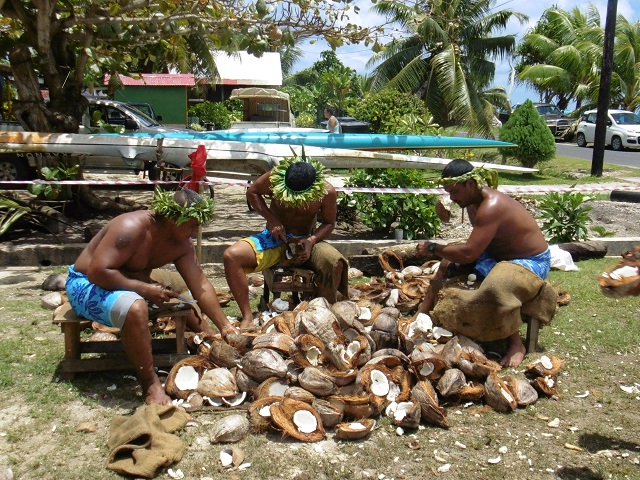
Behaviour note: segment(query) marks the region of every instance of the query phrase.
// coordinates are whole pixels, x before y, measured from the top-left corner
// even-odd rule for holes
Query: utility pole
[[[613,64],[613,56],[617,10],[617,0],[608,0],[607,13],[605,26],[601,74],[597,109],[596,124],[592,162],[591,175],[601,177],[603,173],[604,153],[605,138],[607,123],[607,113],[609,106],[610,97],[611,79]]]

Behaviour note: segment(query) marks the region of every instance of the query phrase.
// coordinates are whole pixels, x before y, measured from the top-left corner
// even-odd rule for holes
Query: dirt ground
[[[210,446],[207,432],[217,415],[197,416],[195,425],[187,428],[182,437],[188,444],[184,459],[172,469],[184,469],[189,479],[329,479],[419,479],[427,475],[445,479],[466,478],[465,471],[473,472],[473,478],[550,478],[600,480],[606,478],[640,478],[640,450],[636,426],[624,424],[620,419],[626,408],[608,394],[602,401],[591,396],[588,400],[574,400],[571,405],[547,399],[541,409],[517,414],[517,425],[505,415],[488,415],[463,406],[452,406],[449,413],[455,426],[449,431],[434,429],[416,432],[423,449],[413,451],[407,447],[409,437],[399,437],[390,426],[380,428],[373,439],[365,442],[339,443],[331,438],[314,444],[285,441],[278,435],[259,435],[241,444],[254,466],[245,471],[223,472],[213,466],[220,448]],[[118,375],[92,377],[91,382],[70,384],[68,388],[81,390],[83,398],[64,405],[64,420],[54,421],[45,428],[30,426],[32,403],[20,401],[4,402],[0,412],[0,480],[42,478],[119,478],[104,468],[107,450],[105,443],[112,415],[128,415],[136,405],[136,398],[119,398],[109,388],[137,391],[134,377]],[[261,229],[264,223],[262,218],[247,209],[242,187],[219,187],[215,193],[218,218],[202,232],[204,238],[231,241]],[[599,225],[621,237],[640,237],[640,203],[591,202],[591,227]],[[24,269],[13,272],[8,281],[0,281],[0,306],[16,297],[33,298],[43,294],[38,288],[49,273],[47,269]],[[593,435],[594,451],[585,453],[605,460],[611,467],[606,471],[591,466],[591,460],[567,446],[578,442],[568,431],[589,431],[585,426],[593,409],[602,408],[602,403],[609,414],[601,436]],[[80,221],[78,227],[66,231],[53,241],[82,241],[84,228],[97,229],[106,218]],[[442,230],[442,239],[464,239],[470,227],[454,209],[454,220]],[[377,238],[362,226],[338,225],[332,238]],[[6,434],[16,427],[31,431],[22,445],[12,445]],[[589,381],[574,378],[564,402],[589,388]],[[52,241],[52,236],[38,233],[10,238],[16,243]],[[35,462],[32,474],[15,464],[22,455],[27,463],[39,456],[51,462],[44,465]],[[44,343],[47,339],[61,343],[59,331],[50,328],[38,334]],[[616,432],[625,440],[612,444],[607,429],[623,423],[625,430]],[[83,422],[92,425],[96,433],[81,434],[73,431]],[[620,357],[601,358],[614,371],[619,369]],[[134,200],[145,204],[151,194],[134,195]],[[179,478],[161,469],[156,478]],[[30,320],[24,319],[16,328],[27,329]],[[562,429],[550,426],[558,416]],[[258,456],[271,459],[259,461]]]

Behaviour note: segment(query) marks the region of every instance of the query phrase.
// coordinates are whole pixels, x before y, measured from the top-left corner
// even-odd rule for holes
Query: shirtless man
[[[167,395],[154,369],[150,331],[148,325],[148,304],[164,304],[179,295],[150,279],[151,271],[172,262],[205,315],[212,319],[223,337],[236,332],[220,307],[215,290],[199,266],[191,237],[195,235],[200,224],[209,222],[213,216],[213,203],[190,190],[181,190],[175,193],[156,191],[150,209],[122,214],[111,220],[89,243],[69,270],[66,289],[69,300],[76,313],[90,320],[121,329],[121,340],[124,350],[140,381],[147,404],[171,404],[171,398]],[[193,315],[187,319],[187,326],[190,330],[207,334],[216,334],[211,326]]]
[[[550,270],[550,255],[547,243],[535,220],[522,204],[510,197],[488,186],[482,185],[483,169],[476,169],[467,161],[458,159],[449,163],[442,172],[441,182],[453,202],[466,209],[473,229],[465,244],[442,245],[426,241],[418,243],[417,253],[423,256],[436,254],[443,259],[436,275],[434,285],[444,278],[451,263],[468,264],[475,262],[474,273],[485,278],[498,261],[511,261],[524,266],[545,280]],[[526,352],[518,330],[509,337],[510,345],[501,362],[502,366],[515,367],[521,363]],[[437,289],[430,287],[418,311],[427,314],[433,309],[437,296]]]
[[[240,329],[252,328],[254,320],[249,300],[247,273],[262,271],[278,263],[284,257],[289,239],[299,238],[298,246],[299,250],[293,260],[295,264],[308,266],[320,274],[330,271],[326,279],[320,279],[317,293],[333,304],[336,300],[336,289],[347,295],[347,263],[340,253],[324,241],[335,228],[337,209],[337,192],[324,178],[324,167],[317,161],[305,158],[303,152],[302,156],[285,159],[273,170],[262,175],[247,189],[247,199],[252,208],[266,219],[266,228],[259,234],[241,239],[224,252],[225,275],[230,289],[240,309],[242,318]],[[321,213],[322,221],[318,226],[317,214]],[[266,197],[271,197],[270,205],[265,201]]]

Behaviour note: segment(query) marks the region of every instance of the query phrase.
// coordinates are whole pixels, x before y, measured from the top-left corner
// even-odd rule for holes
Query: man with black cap
[[[339,252],[324,241],[335,228],[337,207],[337,192],[325,179],[324,168],[318,161],[305,157],[303,149],[302,155],[285,159],[270,172],[264,174],[247,188],[247,199],[252,208],[266,219],[266,227],[261,233],[242,239],[227,249],[224,254],[225,275],[230,289],[240,309],[242,318],[240,328],[251,328],[254,320],[249,300],[248,282],[245,274],[265,270],[278,263],[286,256],[287,242],[291,239],[297,239],[298,252],[292,260],[295,264],[313,269],[318,275],[318,296],[324,297],[331,303],[337,301],[337,291],[347,298],[348,272],[347,261]],[[318,225],[318,212],[322,222]],[[271,202],[267,206],[267,196]]]

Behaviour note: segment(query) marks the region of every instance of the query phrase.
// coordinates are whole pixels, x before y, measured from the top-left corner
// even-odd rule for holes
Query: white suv
[[[607,125],[605,137],[605,145],[610,146],[614,150],[618,151],[628,148],[640,148],[640,116],[629,111],[621,110],[608,110],[607,119]],[[597,110],[591,110],[583,113],[582,118],[578,126],[576,134],[577,146],[584,147],[589,143],[593,143],[595,136]]]

